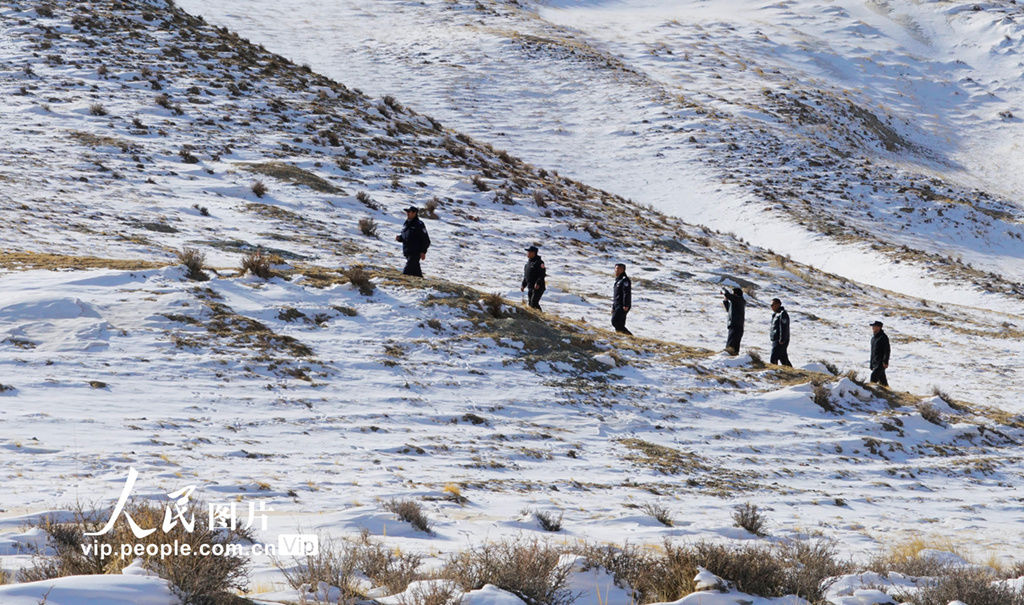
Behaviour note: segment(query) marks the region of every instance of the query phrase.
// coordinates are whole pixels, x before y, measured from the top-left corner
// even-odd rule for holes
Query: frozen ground
[[[980,292],[981,282],[933,287],[971,304],[936,302],[826,273],[726,235],[690,225],[551,172],[580,166],[551,157],[534,167],[402,108],[403,99],[377,102],[188,18],[140,3],[111,15],[102,2],[72,25],[70,7],[43,18],[29,1],[0,8],[4,111],[0,201],[6,220],[0,232],[1,459],[6,489],[1,493],[0,564],[11,572],[30,562],[26,548],[41,538],[25,525],[44,511],[115,498],[131,465],[142,473],[135,495],[158,497],[191,483],[209,500],[261,501],[276,510],[264,538],[301,529],[346,536],[365,530],[393,545],[437,555],[520,532],[541,534],[528,508],[564,512],[562,538],[655,544],[665,538],[754,539],[730,519],[734,504],[751,501],[769,510],[773,537],[825,536],[837,540],[843,553],[862,557],[914,535],[948,535],[983,559],[1019,560],[1022,413],[1018,364],[1024,319],[1013,295]],[[781,295],[794,318],[792,358],[806,370],[786,370],[720,354],[725,320],[717,290],[726,283],[742,283],[751,294],[746,342],[767,357],[767,301]],[[426,221],[433,241],[422,282],[397,275],[399,208],[438,197],[438,219]],[[819,359],[866,376],[867,323],[877,317],[892,327],[894,393],[873,392],[828,372]],[[641,338],[626,340],[606,331],[612,264],[622,258],[631,266],[635,300],[630,326]],[[524,243],[541,242],[550,277],[542,315],[516,306]],[[392,497],[421,498],[436,534],[417,533],[382,507]],[[277,278],[235,275],[242,255],[259,247],[278,255]],[[210,281],[188,281],[173,253],[190,245],[206,252]],[[288,592],[268,559],[256,559],[252,591]],[[377,288],[366,296],[339,270],[363,264]],[[639,508],[650,503],[666,506],[677,523],[666,528]],[[924,279],[920,264],[887,262],[883,269]],[[507,299],[497,318],[478,301],[494,291]],[[370,216],[379,223],[379,239],[361,235],[357,222]],[[443,489],[456,484],[469,503],[455,503]],[[712,165],[700,161],[692,168],[713,184]],[[257,178],[269,188],[262,198],[251,192]],[[956,401],[931,396],[933,385]]]

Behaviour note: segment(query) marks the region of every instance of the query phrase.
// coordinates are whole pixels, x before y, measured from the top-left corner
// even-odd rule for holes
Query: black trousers
[[[611,323],[617,332],[632,335],[632,333],[625,327],[626,317],[628,312],[621,309],[613,311]]]
[[[735,354],[738,354],[743,333],[743,327],[739,328],[729,328],[728,333],[726,348],[730,350]]]
[[[771,351],[770,363],[775,364],[779,364],[792,367],[792,365],[788,357],[788,344],[773,343]]]
[[[889,386],[888,383],[884,366],[879,366],[872,369],[869,381],[871,382],[880,384],[884,386]]]
[[[528,302],[529,306],[538,310],[541,310],[540,301],[543,294],[544,293],[544,289],[529,288],[528,291]]]
[[[420,265],[420,257],[417,253],[416,255],[407,256],[407,262],[403,270],[403,274],[412,276],[423,277]]]

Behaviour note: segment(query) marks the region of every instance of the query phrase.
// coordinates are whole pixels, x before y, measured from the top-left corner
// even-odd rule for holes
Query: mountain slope
[[[376,101],[162,3],[111,1],[87,5],[20,2],[3,7],[5,147],[0,173],[5,221],[2,232],[3,432],[7,486],[0,502],[9,513],[30,514],[77,500],[113,500],[131,464],[143,474],[136,495],[157,497],[194,482],[210,500],[264,501],[280,511],[267,538],[296,527],[343,534],[365,529],[404,548],[445,552],[497,535],[539,530],[524,508],[562,509],[568,536],[654,542],[666,537],[746,537],[730,519],[732,504],[750,500],[771,508],[777,537],[824,532],[858,553],[942,519],[942,527],[999,553],[1012,552],[1004,529],[1015,522],[1022,427],[1012,388],[1021,316],[926,302],[833,276],[534,166],[408,110],[395,98]],[[747,344],[764,349],[768,299],[781,295],[794,317],[793,357],[807,369],[785,369],[718,353],[725,326],[717,289],[742,283],[751,295]],[[893,383],[952,388],[957,400],[872,389],[807,362],[821,358],[863,373],[869,319],[895,317]],[[426,221],[433,240],[422,281],[397,274],[400,208],[437,198],[438,219]],[[516,304],[524,243],[540,242],[551,274],[543,315]],[[635,280],[634,340],[607,331],[611,264],[626,261]],[[409,496],[424,499],[437,534],[416,533],[383,509],[383,499]],[[235,275],[242,256],[259,248],[276,256],[273,279]],[[210,281],[188,281],[174,253],[186,245],[206,252]],[[16,517],[4,519],[4,568],[24,565]],[[653,500],[687,521],[666,528],[635,510]],[[376,290],[362,294],[348,269],[362,266]],[[459,484],[468,506],[445,497],[447,484]],[[379,223],[380,239],[361,233],[365,217]],[[261,558],[256,573],[280,582]],[[505,295],[503,304],[487,305],[490,291]]]

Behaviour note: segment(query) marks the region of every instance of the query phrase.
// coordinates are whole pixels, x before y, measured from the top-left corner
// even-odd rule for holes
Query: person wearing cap
[[[426,254],[431,242],[424,223],[418,217],[418,208],[413,205],[405,209],[407,217],[400,235],[396,236],[396,240],[403,243],[403,254],[407,261],[402,274],[422,277],[420,261],[425,259]]]
[[[740,345],[744,330],[745,310],[746,302],[744,298],[742,289],[739,286],[731,288],[723,288],[722,292],[724,297],[723,304],[728,314],[728,332],[726,348],[726,352],[733,356],[739,353]]]
[[[871,324],[873,331],[873,336],[871,340],[871,347],[870,366],[871,370],[870,381],[888,387],[887,377],[885,371],[888,367],[890,358],[890,345],[888,337],[883,330],[883,323],[880,321],[876,321]]]
[[[545,290],[546,267],[538,252],[538,248],[532,245],[525,249],[527,254],[527,261],[524,268],[524,277],[522,282],[521,291],[528,291],[528,302],[529,306],[540,311],[540,300]]]
[[[772,346],[771,351],[770,363],[775,364],[779,364],[792,367],[787,351],[790,338],[790,322],[788,314],[782,304],[780,299],[774,298],[771,302],[771,308],[773,315],[771,320],[770,337]]]
[[[626,269],[625,264],[619,263],[615,265],[615,276],[616,278],[613,289],[613,294],[612,317],[611,322],[616,331],[628,335],[632,335],[625,325],[627,315],[631,307],[631,280],[626,274]]]

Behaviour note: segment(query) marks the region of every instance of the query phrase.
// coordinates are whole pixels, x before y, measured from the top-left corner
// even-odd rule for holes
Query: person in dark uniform
[[[890,345],[888,337],[883,330],[883,323],[880,321],[876,321],[871,324],[873,331],[873,336],[871,340],[871,347],[870,366],[871,370],[870,381],[888,387],[887,377],[885,371],[889,367],[890,353]]]
[[[740,345],[744,330],[745,308],[746,304],[741,287],[733,287],[731,290],[727,288],[723,288],[722,292],[724,296],[723,304],[728,314],[728,332],[726,348],[726,352],[733,356],[739,353]]]
[[[407,217],[400,235],[396,236],[396,240],[403,243],[403,254],[407,261],[402,274],[422,277],[420,261],[425,259],[426,254],[431,242],[424,223],[418,217],[418,207],[411,206],[405,210]]]
[[[524,277],[522,282],[521,291],[528,291],[528,303],[530,307],[541,310],[540,304],[540,300],[545,290],[546,267],[541,257],[539,256],[537,247],[532,245],[526,249],[528,259],[524,268]]]
[[[788,314],[782,304],[780,299],[776,298],[771,301],[771,308],[773,315],[771,320],[770,337],[772,346],[771,351],[770,363],[775,364],[779,364],[792,367],[787,351],[790,338],[790,322]]]
[[[626,274],[625,264],[619,263],[615,265],[615,275],[616,279],[614,284],[613,293],[612,318],[611,323],[617,332],[632,335],[625,325],[627,315],[631,307],[631,280]]]

